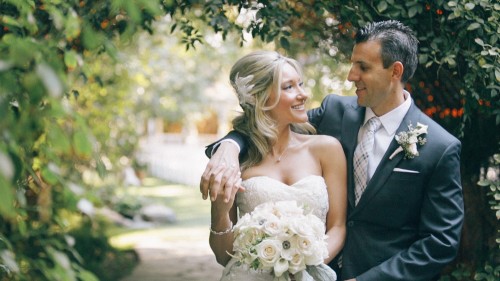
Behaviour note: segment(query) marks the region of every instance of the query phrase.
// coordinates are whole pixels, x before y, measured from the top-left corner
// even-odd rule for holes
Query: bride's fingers
[[[240,172],[235,168],[231,168],[234,170],[230,177],[224,186],[224,200],[225,202],[229,202],[231,198],[234,198],[235,194],[234,190],[236,186],[236,192],[237,190],[238,184],[241,180],[241,172]]]
[[[236,183],[232,189],[232,198],[235,198],[237,192],[241,190],[242,190],[241,183],[241,179],[240,177],[237,183]]]
[[[200,187],[200,191],[202,194],[203,199],[206,199],[210,190],[214,188],[213,185],[214,181],[218,174],[220,174],[225,168],[225,163],[215,162],[211,160],[207,166],[201,178]]]

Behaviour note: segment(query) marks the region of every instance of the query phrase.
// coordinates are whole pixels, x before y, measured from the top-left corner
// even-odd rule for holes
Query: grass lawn
[[[200,240],[200,233],[205,233],[210,221],[210,202],[201,198],[201,194],[198,187],[189,186],[171,183],[155,178],[145,178],[141,187],[128,187],[117,190],[117,194],[133,198],[144,204],[161,204],[172,209],[175,213],[177,221],[175,223],[159,225],[151,228],[141,229],[127,229],[119,227],[114,227],[109,230],[111,244],[118,249],[128,249],[132,248],[137,244],[152,239],[159,241],[171,241],[191,239],[196,240]],[[209,239],[207,235],[205,239]]]

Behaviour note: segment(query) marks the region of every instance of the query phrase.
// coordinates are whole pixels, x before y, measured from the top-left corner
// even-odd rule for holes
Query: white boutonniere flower
[[[411,122],[408,126],[408,131],[399,132],[395,137],[396,141],[400,145],[392,154],[389,158],[391,161],[394,156],[403,151],[405,154],[404,159],[412,159],[417,156],[419,156],[419,153],[417,149],[417,144],[423,145],[427,142],[426,138],[421,137],[422,134],[427,134],[428,125],[425,125],[417,122],[417,126],[414,128]]]

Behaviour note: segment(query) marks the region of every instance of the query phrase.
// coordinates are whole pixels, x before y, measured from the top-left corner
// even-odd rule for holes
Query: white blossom
[[[311,214],[305,214],[303,206],[298,205],[296,201],[280,201],[278,202],[267,202],[256,207],[253,212],[246,214],[240,218],[234,228],[233,257],[237,259],[240,264],[244,264],[255,270],[266,270],[272,272],[277,280],[289,274],[296,274],[306,270],[308,266],[320,266],[328,255],[325,231],[325,224],[317,217]]]

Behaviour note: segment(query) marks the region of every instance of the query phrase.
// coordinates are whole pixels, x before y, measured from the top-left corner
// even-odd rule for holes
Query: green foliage
[[[487,195],[491,197],[489,202],[491,209],[495,211],[496,217],[498,219],[500,219],[500,177],[498,176],[499,170],[498,168],[500,164],[500,154],[495,154],[492,158],[492,162],[490,167],[486,173],[483,177],[477,184],[482,187],[487,187],[488,189]],[[500,239],[497,239],[497,243],[500,244]]]
[[[239,45],[244,45],[246,33],[265,42],[274,42],[277,47],[311,66],[308,74],[317,79],[345,72],[338,62],[347,62],[353,44],[352,37],[357,27],[369,21],[395,18],[412,27],[420,40],[420,65],[414,78],[407,86],[419,106],[462,140],[463,178],[473,178],[481,168],[488,165],[488,159],[499,150],[499,136],[500,112],[499,19],[500,5],[492,0],[444,1],[396,1],[392,0],[366,1],[345,0],[337,1],[247,1],[113,0],[109,1],[93,0],[0,0],[0,193],[0,280],[57,280],[61,275],[67,280],[96,280],[95,276],[86,269],[80,254],[72,245],[70,230],[74,226],[68,219],[80,213],[76,205],[82,194],[93,194],[90,186],[82,176],[91,173],[100,174],[117,172],[124,154],[132,159],[137,143],[137,133],[131,125],[145,117],[133,115],[138,100],[130,101],[130,74],[116,63],[122,59],[116,41],[129,42],[138,39],[133,35],[142,29],[152,33],[155,27],[152,23],[166,16],[171,21],[169,30],[159,35],[170,36],[177,31],[182,35],[181,43],[188,52],[205,42],[208,29],[221,34],[223,39],[233,40],[232,34],[237,33]],[[476,279],[496,275],[494,268],[485,267],[477,272]],[[189,83],[181,86],[183,95],[198,93],[205,85],[189,90]],[[151,91],[176,91],[172,88],[165,89],[158,83],[150,86]],[[314,91],[331,91],[336,89],[322,86],[318,82]],[[175,64],[181,62],[171,55],[166,61]],[[480,264],[485,264],[489,256],[485,254]],[[178,99],[168,96],[166,102]],[[101,204],[96,195],[92,201]],[[191,52],[192,60],[199,59]],[[215,63],[212,69],[222,66]]]
[[[110,136],[91,125],[100,117],[91,110],[83,110],[79,103],[90,99],[78,97],[83,91],[75,90],[77,80],[97,77],[90,67],[95,55],[117,59],[117,51],[112,41],[116,37],[126,40],[142,28],[147,30],[155,17],[163,13],[160,3],[146,0],[130,1],[80,1],[0,0],[0,132],[0,190],[2,194],[0,201],[0,230],[2,241],[0,245],[0,280],[97,280],[96,276],[85,268],[80,254],[72,245],[73,238],[68,232],[74,225],[70,219],[80,212],[76,207],[82,192],[87,186],[82,177],[85,172],[96,170],[103,174],[104,170],[102,158],[114,159],[116,154],[133,151],[136,141],[130,146],[122,145],[123,151],[110,151],[111,156],[102,154]],[[111,107],[108,102],[102,110]],[[96,102],[88,106],[97,106]]]
[[[486,265],[485,265],[483,270],[478,272],[474,275],[474,280],[478,280],[493,281],[498,280],[500,277],[500,265],[495,266],[495,267],[488,264]]]

